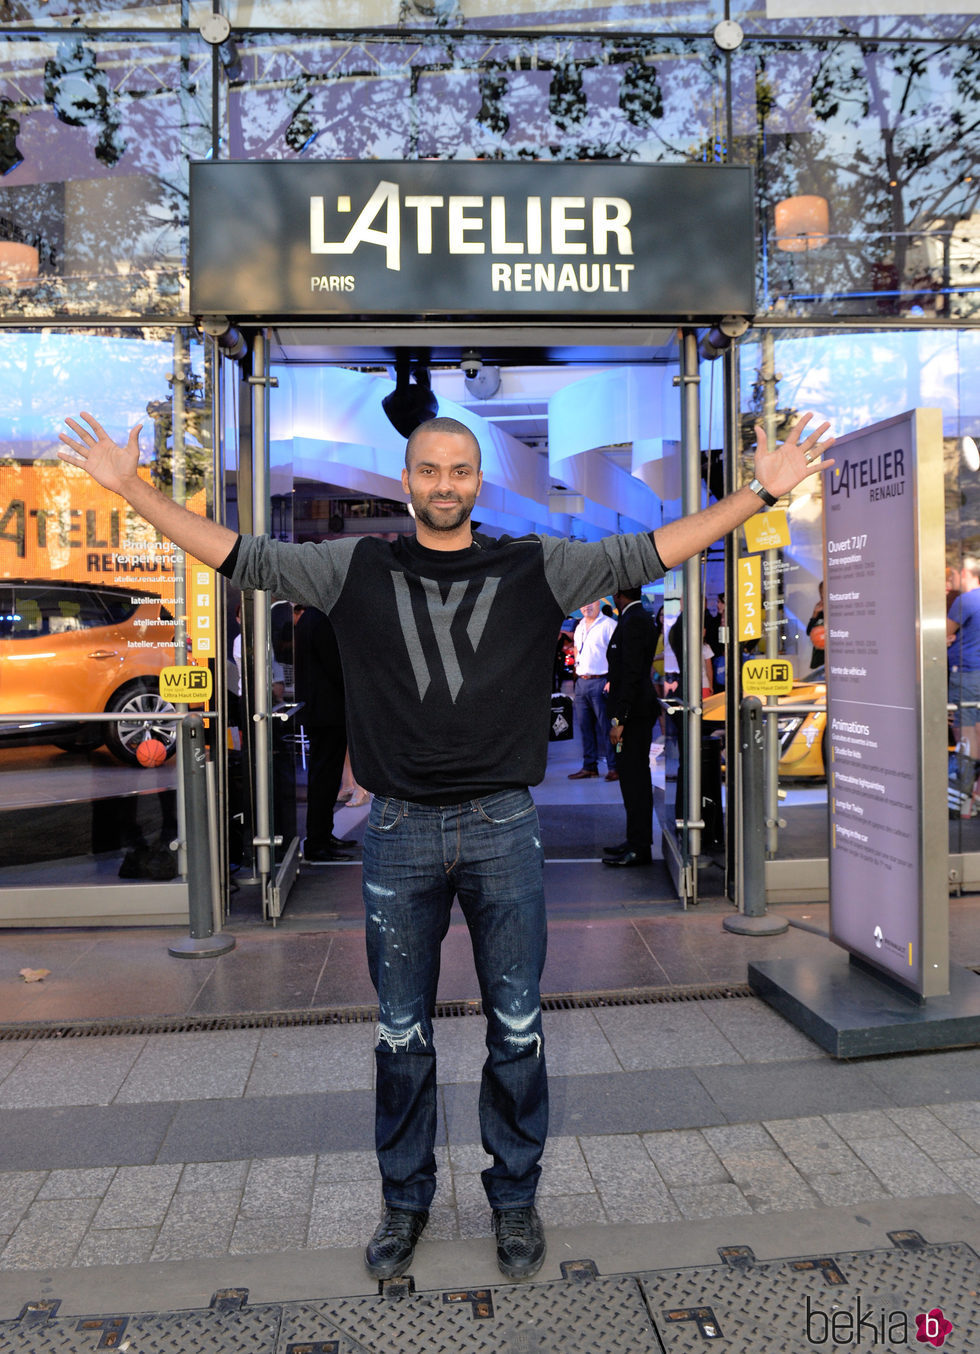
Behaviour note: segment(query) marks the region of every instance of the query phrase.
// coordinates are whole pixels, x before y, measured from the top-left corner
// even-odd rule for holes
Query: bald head
[[[453,436],[466,438],[475,454],[477,472],[481,467],[482,459],[480,445],[472,430],[460,421],[453,418],[440,416],[424,421],[412,433],[407,440],[405,452],[405,464],[407,469],[411,469],[413,457],[420,441],[424,442],[429,435]]]

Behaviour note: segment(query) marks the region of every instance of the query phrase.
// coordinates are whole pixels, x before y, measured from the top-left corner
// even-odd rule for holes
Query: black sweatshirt
[[[368,536],[321,543],[290,544],[264,537],[242,536],[221,569],[239,588],[259,588],[327,613],[336,631],[343,662],[351,759],[356,781],[373,793],[429,804],[454,804],[504,789],[538,784],[546,770],[549,701],[558,628],[566,615],[585,602],[662,576],[664,569],[649,532],[586,543],[545,536],[495,539],[475,534],[473,546],[457,552],[424,548],[413,535],[390,542]]]

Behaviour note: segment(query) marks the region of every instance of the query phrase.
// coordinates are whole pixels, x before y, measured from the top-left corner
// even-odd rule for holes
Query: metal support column
[[[685,705],[685,776],[683,818],[681,824],[683,863],[683,905],[697,902],[697,877],[703,827],[701,747],[703,608],[700,555],[684,561],[683,573],[684,640],[685,644],[683,701]],[[686,517],[701,508],[700,380],[697,335],[694,330],[682,330],[680,343],[682,403],[682,512]]]
[[[778,778],[779,746],[777,720],[772,717],[765,719],[765,838],[767,855],[774,856],[778,848],[779,816],[779,782]],[[763,625],[764,651],[767,659],[777,659],[779,650],[780,579],[778,569],[779,558],[778,551],[771,549],[763,553]],[[762,334],[762,352],[763,426],[769,447],[776,446],[776,385],[773,332],[768,330]],[[768,708],[778,708],[778,698],[770,695],[766,703]]]
[[[742,867],[743,823],[742,825],[739,739],[737,735],[739,704],[741,697],[741,671],[739,639],[738,564],[741,548],[741,534],[736,530],[727,536],[725,542],[725,588],[726,606],[724,643],[725,647],[726,737],[726,896],[734,900]],[[739,488],[739,466],[742,442],[738,395],[739,383],[738,345],[733,344],[723,353],[725,422],[723,471],[725,496]]]
[[[257,589],[253,595],[253,639],[254,745],[255,821],[255,867],[260,881],[264,915],[268,918],[270,886],[274,865],[274,835],[272,792],[271,700],[270,643],[270,593]],[[253,339],[252,375],[248,378],[252,392],[252,532],[259,536],[268,533],[269,506],[269,387],[277,382],[269,375],[268,342],[265,332],[259,332]]]
[[[738,889],[740,914],[724,918],[723,925],[726,930],[739,934],[762,935],[781,934],[789,929],[785,919],[766,915],[766,869],[763,827],[764,797],[763,793],[764,723],[761,700],[751,695],[741,702],[739,725],[739,741],[741,758],[742,818],[744,833],[742,856],[743,865]]]

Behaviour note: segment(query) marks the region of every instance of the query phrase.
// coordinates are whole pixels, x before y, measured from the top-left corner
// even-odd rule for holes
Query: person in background
[[[325,614],[316,607],[305,606],[295,622],[292,646],[296,695],[303,706],[298,717],[308,741],[306,828],[302,858],[309,866],[350,859],[355,847],[354,841],[338,839],[334,833],[334,808],[340,788],[347,748],[344,683],[339,650],[333,627]]]
[[[605,689],[608,678],[606,655],[607,646],[616,627],[616,620],[601,613],[601,602],[597,600],[581,606],[582,618],[576,627],[574,636],[576,680],[574,695],[574,715],[581,739],[583,756],[582,767],[568,776],[569,780],[598,777],[600,759],[605,759],[607,767],[606,780],[615,781],[618,777],[612,750],[608,742],[608,720],[606,712]]]
[[[823,640],[825,634],[824,623],[824,585],[822,579],[818,585],[818,598],[806,628],[807,635],[811,637],[812,645],[810,664],[811,670],[820,666],[824,663],[824,647],[822,642],[818,644],[817,640]]]
[[[967,555],[962,561],[959,578],[961,591],[951,605],[947,617],[947,646],[949,700],[956,705],[953,717],[960,767],[959,781],[964,794],[960,817],[972,817],[975,811],[977,774],[980,769],[980,561]]]
[[[653,834],[653,793],[650,766],[650,749],[654,726],[661,712],[651,677],[658,635],[656,623],[642,604],[640,588],[621,588],[615,595],[619,621],[607,649],[609,677],[607,709],[610,719],[609,739],[615,750],[620,789],[626,813],[626,839],[617,846],[605,849],[603,864],[612,867],[632,867],[651,863]]]

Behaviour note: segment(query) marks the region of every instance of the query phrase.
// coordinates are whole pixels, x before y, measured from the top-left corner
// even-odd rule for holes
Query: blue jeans
[[[379,1003],[376,1055],[376,1146],[386,1204],[417,1211],[428,1210],[435,1190],[436,1064],[432,1020],[440,967],[440,947],[448,929],[453,898],[457,896],[470,932],[487,1028],[479,1107],[483,1148],[493,1159],[482,1178],[491,1208],[525,1207],[534,1201],[547,1129],[548,1105],[539,990],[546,949],[542,846],[536,810],[528,790],[508,790],[456,805],[437,807],[374,796],[363,846],[363,885],[368,965]]]
[[[584,769],[597,770],[600,761],[604,760],[610,770],[615,767],[614,754],[609,739],[609,724],[606,712],[606,698],[604,690],[608,677],[579,678],[576,682],[574,692],[574,714],[581,735]]]

